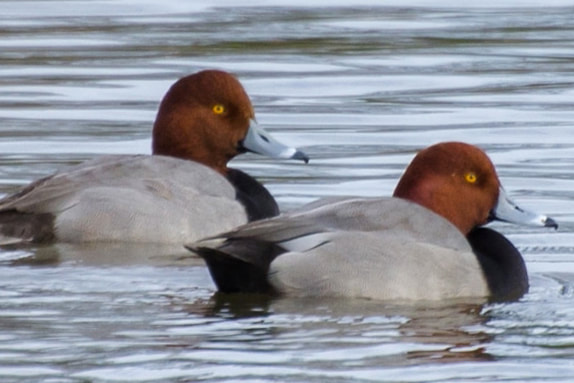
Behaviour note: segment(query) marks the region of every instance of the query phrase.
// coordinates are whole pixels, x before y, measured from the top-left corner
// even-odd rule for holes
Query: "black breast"
[[[473,249],[481,266],[491,292],[492,301],[510,301],[518,299],[527,292],[529,287],[527,270],[522,256],[512,243],[501,234],[493,230],[486,228],[476,228],[468,234],[467,238]]]
[[[252,177],[245,173],[239,170],[229,168],[227,174],[227,180],[235,186],[237,200],[244,206],[247,212],[249,221],[252,221],[275,216],[279,214],[279,207],[274,199],[267,189]]]

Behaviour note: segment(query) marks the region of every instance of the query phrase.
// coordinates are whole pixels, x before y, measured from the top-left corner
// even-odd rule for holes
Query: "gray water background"
[[[12,193],[33,180],[95,156],[111,153],[149,153],[151,127],[159,101],[174,79],[207,68],[220,68],[237,74],[253,100],[259,122],[278,138],[305,150],[313,159],[309,165],[244,155],[232,163],[265,183],[286,211],[320,197],[335,195],[389,195],[415,151],[438,141],[461,140],[482,146],[490,155],[509,194],[522,205],[551,215],[562,224],[558,231],[495,224],[523,253],[531,276],[531,292],[516,303],[482,305],[475,302],[444,302],[439,305],[402,305],[360,300],[231,299],[218,297],[204,267],[179,261],[176,257],[154,257],[163,251],[152,247],[66,245],[0,250],[0,382],[326,382],[574,382],[574,5],[567,1],[488,1],[467,5],[453,1],[361,1],[349,6],[347,1],[160,1],[11,1],[0,1],[0,194]]]

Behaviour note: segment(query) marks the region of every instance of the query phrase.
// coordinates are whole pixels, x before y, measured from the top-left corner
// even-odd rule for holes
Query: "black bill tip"
[[[303,152],[299,150],[297,150],[293,155],[291,158],[293,159],[300,160],[304,161],[306,165],[309,161],[309,157]]]
[[[559,226],[557,222],[553,219],[549,217],[547,217],[544,222],[544,226],[546,227],[550,227],[556,229],[558,229]]]

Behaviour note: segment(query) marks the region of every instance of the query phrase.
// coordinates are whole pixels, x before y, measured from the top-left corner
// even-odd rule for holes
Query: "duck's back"
[[[362,232],[393,233],[408,236],[418,241],[430,243],[458,250],[466,250],[470,248],[465,238],[450,222],[427,209],[417,204],[401,199],[388,197],[378,198],[343,198],[323,204],[319,201],[308,204],[297,210],[284,214],[277,218],[270,221],[257,222],[226,234],[231,238],[254,238],[279,242],[305,237],[314,233],[335,232]]]
[[[166,243],[183,242],[230,229],[247,221],[245,209],[235,199],[235,189],[223,176],[206,166],[190,161],[161,156],[138,155],[134,156],[108,156],[89,161],[35,182],[18,193],[0,201],[0,232],[6,237],[26,237],[31,241],[38,232],[48,238],[52,227],[53,234],[57,240],[71,242],[94,241],[121,241]],[[9,221],[9,225],[2,225],[2,217]],[[35,218],[41,217],[41,222],[30,223]],[[19,228],[16,220],[20,216],[22,223]]]

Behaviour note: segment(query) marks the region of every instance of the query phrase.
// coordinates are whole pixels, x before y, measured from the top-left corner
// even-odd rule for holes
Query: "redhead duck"
[[[152,134],[152,155],[117,155],[101,157],[64,170],[34,182],[18,192],[0,200],[0,243],[39,242],[139,242],[173,244],[216,234],[252,220],[276,216],[279,212],[277,204],[268,191],[254,179],[245,173],[227,166],[228,161],[239,154],[249,151],[278,158],[309,160],[304,153],[278,142],[255,123],[253,106],[243,87],[235,77],[223,71],[207,70],[182,78],[173,84],[164,97],[159,107]]]
[[[479,227],[495,219],[516,223],[558,228],[556,222],[550,218],[521,209],[509,199],[502,188],[493,165],[485,153],[475,146],[457,142],[447,142],[432,146],[418,153],[403,175],[392,198],[355,198],[311,203],[308,207],[273,218],[247,224],[229,232],[186,246],[204,259],[219,290],[223,292],[244,292],[267,293],[295,296],[322,296],[357,297],[386,300],[439,300],[453,298],[489,298],[493,300],[513,300],[523,295],[528,290],[528,279],[522,255],[504,236],[491,229]]]

